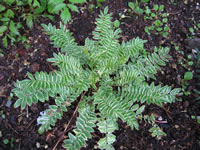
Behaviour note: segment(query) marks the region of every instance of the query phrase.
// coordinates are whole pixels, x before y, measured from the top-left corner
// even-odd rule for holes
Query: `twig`
[[[26,130],[29,129],[29,128],[37,118],[39,116],[35,116],[33,120],[27,125]]]
[[[167,120],[155,120],[156,123],[164,124],[168,123]]]
[[[167,13],[170,15],[175,15],[181,13],[181,11],[177,11],[179,12],[175,12]]]
[[[71,122],[76,113],[77,113],[78,109],[79,106],[82,100],[84,95],[85,95],[86,92],[85,92],[83,93],[82,94],[80,100],[72,116],[64,130],[62,135],[58,140],[53,149],[54,150],[56,149],[57,145],[61,142],[63,138],[65,133],[66,133],[67,129]]]
[[[4,95],[0,95],[0,97],[8,98],[7,97],[9,96]]]
[[[161,108],[165,111],[168,117],[172,120],[173,120],[171,116],[170,117],[171,112],[163,106]]]

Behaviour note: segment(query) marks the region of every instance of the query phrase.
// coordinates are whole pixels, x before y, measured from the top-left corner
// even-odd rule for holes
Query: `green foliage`
[[[70,11],[79,12],[78,7],[77,8],[76,4],[82,4],[86,2],[86,0],[69,0],[69,3],[67,3],[63,0],[48,0],[48,12],[52,14],[60,14],[60,17],[63,23],[65,24],[71,20],[71,15]]]
[[[143,118],[148,120],[148,117],[142,116],[146,104],[155,104],[160,106],[163,103],[171,103],[175,101],[176,95],[180,93],[180,89],[172,89],[168,86],[162,87],[153,83],[149,85],[145,80],[156,74],[157,70],[161,70],[160,66],[165,66],[165,61],[169,58],[168,53],[169,49],[164,48],[151,54],[147,54],[143,46],[146,41],[136,38],[129,41],[123,41],[120,45],[119,40],[121,31],[119,28],[115,29],[111,16],[108,12],[107,6],[96,21],[96,28],[93,34],[93,39],[86,38],[84,46],[78,46],[75,42],[70,32],[61,24],[59,29],[51,25],[43,25],[45,31],[50,37],[55,47],[60,48],[60,52],[57,54],[54,53],[53,57],[47,60],[59,68],[52,73],[41,72],[34,75],[27,73],[29,79],[21,81],[17,81],[13,90],[18,99],[15,103],[15,107],[21,106],[22,110],[28,105],[30,106],[34,103],[48,101],[50,97],[54,100],[47,110],[41,114],[39,122],[41,125],[39,129],[40,133],[51,129],[55,124],[57,119],[61,119],[64,112],[67,112],[67,108],[76,100],[81,101],[78,110],[78,116],[75,129],[70,133],[68,133],[68,139],[64,140],[64,147],[70,150],[78,150],[85,145],[87,140],[92,137],[91,133],[94,132],[94,128],[97,127],[99,131],[105,135],[98,143],[99,148],[108,150],[115,149],[112,145],[116,138],[113,132],[118,129],[117,120],[120,119],[132,128],[139,129],[139,125],[138,120]],[[161,136],[160,128],[156,128],[151,130],[153,136]],[[78,98],[84,93],[87,93],[81,99]],[[153,120],[151,116],[149,120]]]
[[[116,20],[114,21],[114,25],[117,29],[120,25],[120,24],[119,20]]]
[[[24,28],[21,22],[22,22],[21,18],[22,19],[26,22],[27,27],[31,29],[33,28],[33,22],[36,21],[37,18],[42,15],[43,12],[45,11],[46,7],[47,0],[45,0],[41,1],[41,3],[37,0],[30,0],[26,1],[20,0],[12,0],[6,1],[8,0],[3,0],[1,5],[0,6],[0,25],[1,23],[0,30],[0,36],[2,37],[2,41],[5,48],[6,47],[8,46],[8,42],[10,39],[11,45],[14,45],[15,42],[20,42],[24,43],[26,41],[26,37],[21,34],[23,33],[20,33],[20,30],[24,29]]]
[[[151,132],[152,137],[157,137],[159,140],[162,136],[166,136],[166,132],[165,134],[158,126],[155,126],[151,128],[150,127],[149,132]]]
[[[72,131],[76,134],[75,135],[71,133],[68,134],[69,139],[65,140],[64,141],[64,145],[63,147],[68,149],[71,150],[78,150],[86,144],[87,139],[91,138],[92,137],[91,132],[94,132],[94,129],[92,128],[96,127],[95,123],[97,118],[95,113],[94,112],[94,108],[90,108],[86,106],[84,110],[79,111],[79,116],[76,122],[76,129],[75,129]]]
[[[150,1],[148,0],[141,0],[142,3],[148,3]]]
[[[107,0],[96,0],[97,4],[97,8],[102,6],[102,2],[103,3]]]
[[[193,73],[191,72],[185,72],[184,76],[184,80],[191,80],[193,77]]]
[[[6,1],[8,0],[3,0],[0,6],[0,25],[1,23],[0,30],[0,36],[2,37],[2,41],[5,48],[6,47],[8,46],[8,40],[10,40],[12,46],[15,42],[19,42],[19,41],[23,43],[26,41],[26,37],[22,35],[21,34],[19,31],[24,28],[21,22],[22,22],[21,18],[25,21],[27,26],[31,29],[33,28],[33,23],[40,14],[44,12],[46,3],[46,0],[42,0],[41,4],[36,0],[22,1],[24,0],[12,0]]]
[[[9,140],[8,139],[4,139],[3,142],[4,144],[8,144],[9,142]]]
[[[167,24],[168,20],[168,14],[166,13],[164,13],[164,5],[160,5],[160,6],[156,4],[154,5],[153,6],[153,10],[151,10],[147,5],[145,8],[145,14],[144,19],[149,21],[151,20],[153,21],[152,25],[148,26],[145,27],[145,32],[149,34],[149,36],[152,31],[155,34],[160,34],[164,37],[167,37],[168,35],[168,31],[169,33],[170,28]]]
[[[129,9],[130,7],[133,11],[134,9],[134,12],[140,15],[143,14],[144,10],[143,12],[143,9],[140,8],[139,5],[138,1],[136,0],[136,2],[128,2]]]
[[[112,145],[115,141],[116,140],[116,136],[113,134],[111,133],[118,129],[118,125],[116,124],[116,120],[111,119],[107,119],[105,120],[98,121],[100,122],[97,124],[98,128],[101,133],[105,133],[106,135],[106,137],[100,139],[98,143],[99,148],[102,149],[110,150],[114,150],[114,147]]]
[[[8,41],[10,40],[12,46],[16,42],[20,42],[24,43],[26,41],[26,37],[21,34],[20,30],[24,29],[23,24],[22,26],[22,21],[26,21],[26,26],[30,29],[32,29],[34,25],[34,22],[39,22],[38,16],[39,17],[46,17],[52,20],[54,20],[54,16],[50,15],[51,14],[60,14],[61,19],[64,24],[66,24],[70,19],[71,21],[71,15],[70,11],[72,11],[79,12],[78,8],[75,4],[81,4],[87,1],[85,0],[71,0],[67,3],[63,0],[56,1],[52,0],[26,0],[28,1],[20,0],[3,0],[1,5],[0,6],[0,37],[2,37],[2,40],[4,47],[8,47]]]

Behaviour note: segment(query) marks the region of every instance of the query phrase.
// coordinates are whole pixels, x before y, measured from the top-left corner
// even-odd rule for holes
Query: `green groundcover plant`
[[[43,17],[48,18],[52,20],[55,20],[53,15],[50,14],[55,14],[60,15],[61,21],[65,24],[72,20],[71,14],[70,11],[79,12],[79,8],[75,5],[80,4],[82,4],[86,2],[86,0],[71,0],[67,1],[63,0],[1,0],[0,7],[0,36],[2,40],[3,46],[6,47],[8,46],[9,40],[11,45],[15,45],[14,43],[18,42],[25,43],[27,41],[27,37],[21,33],[21,30],[24,30],[23,20],[24,21],[26,22],[26,26],[30,29],[32,29],[34,25],[34,22],[38,22],[41,20],[38,18]]]
[[[78,46],[70,32],[61,24],[59,29],[51,25],[43,25],[45,31],[50,37],[55,47],[60,48],[59,54],[54,53],[54,57],[47,60],[59,68],[51,73],[42,72],[38,72],[33,75],[29,73],[27,74],[29,78],[22,81],[17,81],[13,90],[18,99],[13,106],[23,109],[27,106],[38,103],[38,101],[43,102],[53,98],[54,102],[41,116],[39,122],[41,125],[39,129],[40,134],[51,129],[55,124],[57,120],[62,118],[64,112],[67,112],[67,107],[71,105],[75,100],[79,101],[78,110],[78,116],[75,129],[68,134],[68,139],[64,140],[63,147],[69,150],[78,150],[85,145],[87,140],[92,137],[91,133],[94,132],[94,128],[98,129],[105,137],[99,140],[98,145],[99,149],[104,149],[111,150],[115,148],[112,145],[116,138],[113,132],[118,129],[117,120],[120,119],[132,128],[139,129],[139,125],[138,120],[143,119],[149,122],[154,126],[149,130],[155,138],[166,134],[155,124],[153,115],[151,116],[142,115],[146,104],[155,104],[160,106],[164,103],[171,103],[175,101],[176,95],[180,93],[180,89],[172,89],[168,86],[162,87],[153,83],[149,84],[145,81],[155,75],[160,68],[160,66],[164,66],[168,57],[168,49],[163,48],[156,52],[144,55],[146,50],[142,47],[146,41],[136,38],[126,42],[124,40],[120,45],[119,40],[121,31],[119,28],[115,29],[112,20],[111,14],[108,13],[107,6],[96,21],[96,28],[93,34],[93,40],[86,38],[84,46]]]

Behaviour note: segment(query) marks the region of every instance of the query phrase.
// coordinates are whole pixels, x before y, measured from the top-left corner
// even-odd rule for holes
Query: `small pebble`
[[[9,120],[11,124],[14,124],[15,123],[15,119],[13,115],[11,115]]]
[[[47,143],[44,147],[46,150],[48,147]]]
[[[36,144],[36,148],[40,148],[40,143],[38,141]]]
[[[160,121],[164,120],[163,119],[162,116],[159,116],[158,119]]]
[[[179,127],[179,125],[175,125],[175,128],[178,129]]]
[[[9,108],[11,106],[12,102],[13,101],[8,100],[5,106]]]

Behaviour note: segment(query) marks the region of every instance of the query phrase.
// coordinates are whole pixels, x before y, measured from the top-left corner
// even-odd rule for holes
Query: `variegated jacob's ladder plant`
[[[15,107],[21,106],[22,109],[38,102],[44,102],[54,98],[54,104],[49,107],[43,114],[40,119],[40,125],[39,132],[41,133],[51,129],[55,124],[57,119],[61,119],[69,106],[75,101],[81,101],[78,107],[78,117],[76,123],[75,129],[68,134],[68,139],[64,140],[63,147],[69,150],[78,150],[86,145],[86,141],[93,136],[91,134],[96,127],[102,133],[103,138],[99,140],[98,145],[100,149],[112,150],[115,148],[111,145],[115,142],[115,136],[113,132],[118,129],[117,120],[120,119],[129,125],[131,129],[139,129],[138,119],[143,119],[152,122],[153,126],[150,130],[153,136],[157,136],[165,134],[152,120],[156,119],[150,115],[149,118],[142,114],[146,104],[155,104],[160,106],[164,103],[171,103],[175,101],[176,96],[181,91],[178,89],[172,89],[168,86],[162,87],[153,83],[149,84],[145,81],[155,75],[160,68],[160,66],[164,66],[168,57],[168,49],[163,48],[158,51],[151,54],[146,54],[143,45],[145,41],[138,38],[125,42],[119,43],[121,30],[114,28],[111,15],[108,12],[107,6],[96,21],[96,28],[93,34],[93,40],[86,38],[84,46],[78,46],[71,34],[62,24],[59,30],[50,24],[48,25],[43,25],[45,31],[50,37],[55,47],[60,48],[60,51],[57,55],[55,52],[53,58],[47,60],[59,68],[52,73],[38,72],[34,76],[29,73],[27,74],[29,78],[22,81],[17,81],[13,90],[18,99],[15,104]],[[86,94],[80,98],[83,93]]]

